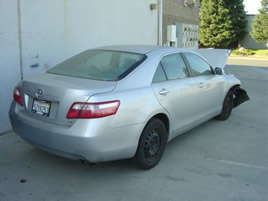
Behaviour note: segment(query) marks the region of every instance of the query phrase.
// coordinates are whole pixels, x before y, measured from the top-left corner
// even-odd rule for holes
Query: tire
[[[136,153],[135,157],[134,158],[136,164],[143,169],[147,170],[153,168],[160,160],[164,152],[167,141],[167,133],[166,128],[164,124],[161,120],[154,118],[152,118],[145,127],[141,135]]]
[[[221,114],[216,117],[216,119],[221,120],[227,120],[231,114],[233,106],[233,92],[230,90],[227,94],[224,100],[222,108]]]

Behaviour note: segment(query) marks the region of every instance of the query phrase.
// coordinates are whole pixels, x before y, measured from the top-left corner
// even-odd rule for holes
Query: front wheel
[[[160,160],[163,154],[167,141],[167,133],[166,128],[164,124],[161,120],[154,118],[152,118],[145,127],[141,135],[139,142],[137,151],[135,156],[135,160],[138,165],[145,170],[153,168]]]
[[[227,94],[224,100],[222,108],[221,114],[216,117],[216,119],[221,120],[227,120],[229,117],[232,111],[233,105],[233,92],[230,90]]]

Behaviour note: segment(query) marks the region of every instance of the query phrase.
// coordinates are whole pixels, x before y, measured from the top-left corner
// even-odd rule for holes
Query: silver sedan
[[[232,75],[224,73],[223,69],[214,66],[199,54],[191,50],[152,46],[109,46],[85,51],[59,64],[42,74],[24,79],[14,88],[14,99],[9,112],[11,123],[14,131],[26,141],[35,146],[48,152],[71,159],[86,161],[93,163],[122,159],[131,158],[143,169],[149,169],[153,167],[160,161],[167,143],[175,137],[188,130],[214,117],[220,120],[226,120],[230,116],[232,108],[249,99],[245,90],[240,87],[240,81]]]

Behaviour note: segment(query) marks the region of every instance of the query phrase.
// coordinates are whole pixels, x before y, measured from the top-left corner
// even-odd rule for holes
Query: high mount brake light
[[[14,89],[14,93],[13,96],[15,101],[22,106],[22,102],[21,93],[20,89],[17,87]]]
[[[100,102],[94,103],[90,103],[76,102],[72,104],[66,117],[68,119],[80,119],[95,118],[99,118],[109,116],[115,114],[116,114],[117,111],[120,105],[120,101],[118,100],[114,100],[116,101]]]

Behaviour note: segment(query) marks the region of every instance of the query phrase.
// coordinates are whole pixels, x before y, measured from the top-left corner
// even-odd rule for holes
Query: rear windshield
[[[59,64],[47,71],[49,73],[62,75],[67,76],[77,77],[97,80],[110,81],[115,81],[121,79],[131,72],[131,71],[146,59],[146,55],[131,53],[124,52],[103,50],[88,50],[81,53]]]

